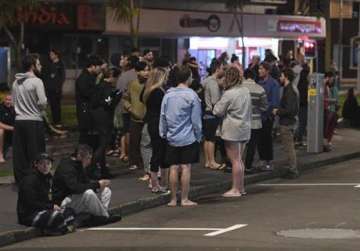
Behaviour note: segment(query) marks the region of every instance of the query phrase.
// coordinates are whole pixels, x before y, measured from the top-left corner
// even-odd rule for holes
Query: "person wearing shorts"
[[[190,187],[191,169],[191,164],[199,162],[199,143],[202,137],[201,104],[200,100],[196,93],[189,87],[192,81],[191,71],[186,65],[175,68],[175,79],[176,87],[169,89],[162,100],[159,129],[161,137],[167,140],[167,145],[165,157],[165,161],[170,167],[170,180],[171,200],[167,205],[173,207],[177,205],[177,197],[178,169],[181,168],[181,206],[194,206],[198,204],[188,199],[188,195]]]
[[[219,120],[213,113],[213,108],[218,101],[220,100],[221,96],[221,91],[219,81],[224,75],[223,65],[219,61],[215,61],[211,69],[212,75],[208,77],[203,81],[204,91],[205,113],[203,117],[204,137],[204,144],[205,166],[206,168],[215,169],[222,169],[224,166],[216,162],[215,157],[215,143],[217,139],[216,135],[216,131],[219,124]]]
[[[244,174],[245,168],[242,159],[242,153],[246,142],[249,141],[251,133],[251,117],[252,113],[251,108],[251,98],[249,90],[245,87],[241,86],[242,81],[239,69],[236,67],[231,67],[226,70],[224,86],[225,92],[214,108],[213,113],[220,118],[222,118],[222,122],[220,128],[220,136],[225,142],[225,148],[232,165],[232,175],[233,181],[232,187],[230,190],[223,194],[223,197],[239,197],[245,194],[244,181]]]

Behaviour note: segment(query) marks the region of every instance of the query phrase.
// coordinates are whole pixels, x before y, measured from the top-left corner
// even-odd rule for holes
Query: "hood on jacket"
[[[15,73],[15,78],[17,83],[20,85],[24,83],[26,79],[36,77],[32,75],[31,75],[28,73],[17,73],[16,75]]]

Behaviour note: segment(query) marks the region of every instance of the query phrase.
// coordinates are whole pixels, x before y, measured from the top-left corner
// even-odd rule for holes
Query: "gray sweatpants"
[[[148,132],[148,126],[149,125],[145,124],[142,131],[141,143],[140,144],[140,149],[144,165],[144,169],[145,173],[149,173],[150,171],[150,164],[152,153],[152,148],[150,136]]]
[[[72,208],[75,212],[77,214],[82,212],[89,213],[96,216],[102,216],[109,217],[108,210],[111,199],[111,191],[107,186],[105,189],[97,194],[91,189],[86,190],[83,194],[75,194],[67,197],[61,202],[61,207],[68,207]]]

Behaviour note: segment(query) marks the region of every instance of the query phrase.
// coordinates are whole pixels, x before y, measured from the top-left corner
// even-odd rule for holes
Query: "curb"
[[[164,205],[170,200],[170,194],[165,195],[161,195],[149,197],[130,202],[116,206],[110,209],[110,213],[120,213],[125,216],[140,212],[144,210]],[[23,230],[15,230],[0,234],[0,247],[31,239],[37,237],[41,237],[41,232],[37,229],[30,227]],[[356,158],[360,157],[360,152],[353,152],[355,153],[346,154],[324,160],[320,160],[309,163],[302,164],[299,169],[303,172],[309,170],[326,166],[330,164],[334,164],[347,161]],[[206,195],[223,191],[231,187],[232,182],[230,181],[224,181],[196,187],[191,189],[190,193],[190,197],[194,199]],[[280,177],[275,172],[270,173],[261,173],[252,175],[245,177],[245,181],[246,185],[252,184]]]

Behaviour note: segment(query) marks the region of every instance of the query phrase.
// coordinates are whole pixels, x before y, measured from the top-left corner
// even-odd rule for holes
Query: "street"
[[[193,208],[170,208],[163,206],[126,217],[121,222],[90,231],[86,229],[80,230],[73,234],[59,237],[43,237],[5,247],[2,250],[115,250],[126,248],[133,250],[183,250],[184,246],[188,250],[317,250],[359,250],[360,228],[360,187],[356,187],[360,184],[360,158],[346,162],[314,170],[306,173],[296,180],[272,180],[251,186],[247,188],[248,195],[237,199],[226,199],[217,194],[203,197],[198,201],[200,206]],[[281,236],[281,231],[301,229],[298,238]],[[321,232],[311,232],[317,230]]]

